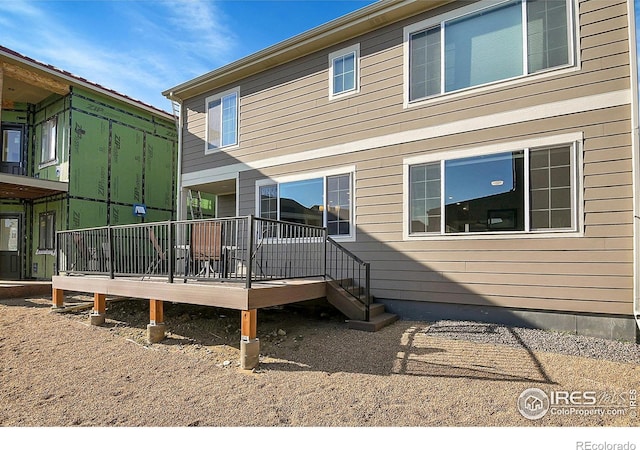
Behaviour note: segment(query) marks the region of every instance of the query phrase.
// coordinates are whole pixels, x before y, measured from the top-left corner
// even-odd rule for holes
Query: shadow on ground
[[[371,333],[348,329],[344,316],[324,302],[314,302],[305,304],[263,309],[258,312],[258,335],[261,345],[261,361],[257,371],[320,371],[330,373],[348,372],[387,376],[396,374],[401,375],[523,382],[553,383],[534,353],[518,335],[516,330],[509,329],[518,346],[499,346],[468,341],[463,338],[469,334],[490,334],[496,331],[491,325],[473,324],[446,326],[435,324],[399,321],[375,333]],[[224,350],[224,359],[234,358],[239,362],[240,311],[166,302],[165,309],[166,339],[153,347],[185,352],[191,348],[204,349],[207,356],[213,358]],[[147,300],[127,299],[108,301],[106,327],[141,345],[146,345],[145,332],[149,320]],[[79,320],[85,320],[88,311],[70,312]]]
[[[38,298],[18,298],[0,299],[0,305],[12,307],[22,307],[45,308],[51,308],[51,302],[43,302],[39,296]]]

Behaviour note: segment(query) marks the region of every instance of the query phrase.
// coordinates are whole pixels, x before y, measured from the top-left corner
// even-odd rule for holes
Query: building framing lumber
[[[3,75],[26,83],[38,87],[48,90],[60,95],[67,95],[70,91],[69,85],[56,80],[50,77],[42,75],[37,73],[5,62],[1,64],[1,68]]]

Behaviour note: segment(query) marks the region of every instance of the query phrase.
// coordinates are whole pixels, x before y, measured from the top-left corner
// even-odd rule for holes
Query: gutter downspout
[[[634,0],[627,0],[628,12],[629,43],[630,55],[631,109],[632,131],[632,156],[633,190],[633,274],[634,281],[633,298],[633,313],[637,324],[636,336],[640,339],[640,197],[640,156],[639,152],[640,148],[639,144],[640,140],[638,116],[640,112],[639,108],[638,87],[638,60],[636,40],[636,26]]]
[[[179,114],[177,120],[177,127],[178,139],[177,144],[178,148],[177,159],[176,190],[176,220],[186,220],[185,207],[185,202],[183,197],[182,180],[182,157],[183,125],[184,125],[183,118],[183,101],[174,97],[174,92],[169,92],[169,98],[170,100],[179,104]]]

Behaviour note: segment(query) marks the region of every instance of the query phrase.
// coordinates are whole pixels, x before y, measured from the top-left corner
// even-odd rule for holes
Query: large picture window
[[[575,192],[575,150],[573,145],[528,149],[431,162],[412,165],[409,169],[409,234],[427,233],[446,234],[500,232],[528,232],[558,230],[572,230],[576,229]]]
[[[409,49],[409,102],[440,94],[529,74],[570,63],[570,44],[569,5],[567,0],[517,0],[508,1],[492,7],[470,12],[463,15],[436,23],[415,25],[407,28]]]
[[[224,93],[206,98],[207,116],[207,126],[206,133],[207,151],[213,151],[217,149],[238,144],[238,101],[239,97],[237,89]]]
[[[327,176],[272,184],[265,184],[258,187],[259,217],[314,226],[327,226],[328,234],[334,236],[352,236],[352,179],[351,174],[339,174]]]

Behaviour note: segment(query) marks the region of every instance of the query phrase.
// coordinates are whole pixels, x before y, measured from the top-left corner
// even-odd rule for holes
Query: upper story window
[[[238,144],[238,121],[239,88],[212,96],[206,99],[207,120],[206,137],[206,145],[205,154],[224,147],[234,146]]]
[[[548,69],[572,64],[571,52],[572,32],[568,0],[512,0],[482,9],[474,5],[463,9],[462,15],[438,20],[425,21],[405,28],[405,35],[408,42],[408,55],[409,101],[414,101],[441,94],[484,84],[530,74]]]
[[[315,226],[326,226],[329,235],[336,237],[353,237],[353,212],[352,173],[338,173],[331,175],[300,179],[276,183],[271,182],[258,184],[258,216],[265,218]]]
[[[360,46],[357,44],[347,48],[334,52],[329,55],[329,97],[333,98],[358,92],[359,90],[359,60]]]
[[[57,155],[56,151],[57,135],[57,118],[53,117],[43,123],[41,137],[41,158],[40,163],[44,164],[56,161]]]
[[[538,148],[527,148],[499,153],[483,154],[460,158],[432,161],[410,165],[408,169],[409,195],[409,218],[408,230],[410,235],[430,233],[444,234],[507,232],[575,231],[577,227],[576,176],[576,150],[573,144]]]

